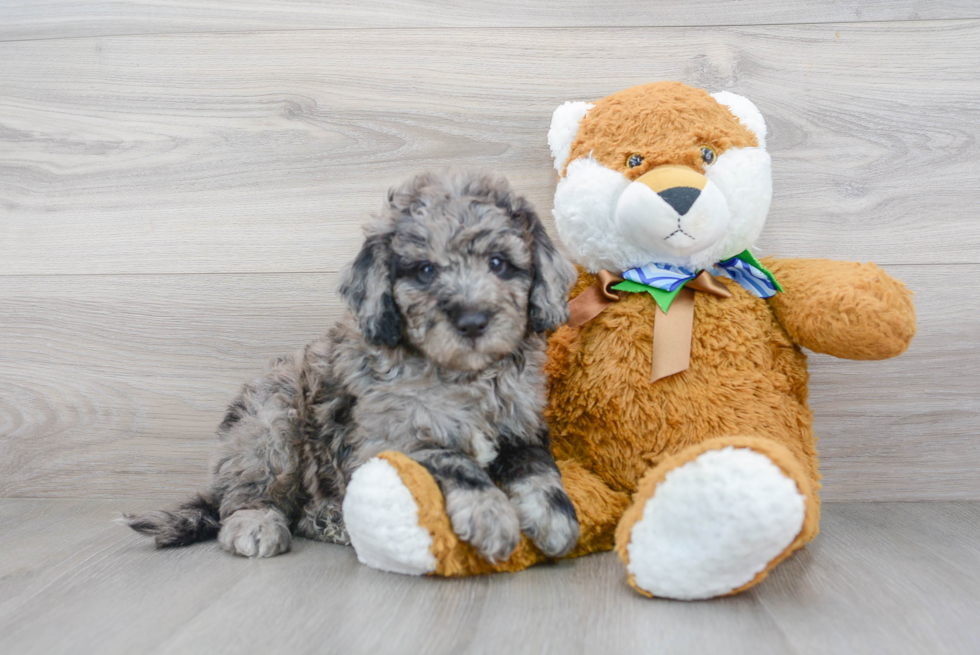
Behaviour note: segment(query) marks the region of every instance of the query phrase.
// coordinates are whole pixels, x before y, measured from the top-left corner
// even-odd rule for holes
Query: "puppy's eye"
[[[492,255],[489,260],[489,269],[495,274],[499,276],[504,276],[510,271],[510,262],[500,255]]]
[[[434,280],[437,274],[437,269],[431,262],[422,262],[417,266],[416,277],[418,281],[424,284],[427,284]]]
[[[716,158],[716,152],[712,148],[704,145],[701,149],[702,158],[705,165],[709,166],[715,162]]]
[[[638,166],[643,163],[643,158],[640,154],[634,153],[629,156],[627,160],[627,165],[630,169]]]

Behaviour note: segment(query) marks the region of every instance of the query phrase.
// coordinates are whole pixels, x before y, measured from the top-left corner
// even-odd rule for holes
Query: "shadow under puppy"
[[[356,468],[384,450],[402,451],[423,465],[439,483],[454,531],[492,562],[509,558],[523,531],[547,556],[563,556],[576,544],[580,528],[551,453],[544,417],[546,333],[567,320],[567,292],[576,272],[554,246],[529,202],[513,193],[505,180],[486,175],[425,173],[390,191],[382,214],[367,226],[364,247],[343,274],[340,291],[350,310],[327,334],[293,355],[275,359],[261,377],[243,387],[217,431],[218,445],[207,490],[173,511],[155,511],[123,518],[135,531],[154,536],[158,547],[179,546],[217,537],[224,550],[243,556],[271,557],[290,549],[291,533],[318,540],[349,544],[342,511],[345,488]]]

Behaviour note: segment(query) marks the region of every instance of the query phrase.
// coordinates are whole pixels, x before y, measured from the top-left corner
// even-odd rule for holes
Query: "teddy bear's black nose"
[[[699,196],[701,191],[697,188],[680,186],[666,189],[657,194],[682,216],[686,214]]]

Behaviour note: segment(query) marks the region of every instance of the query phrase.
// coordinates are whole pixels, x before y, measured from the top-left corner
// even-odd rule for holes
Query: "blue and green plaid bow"
[[[647,265],[623,271],[624,281],[611,288],[631,292],[646,292],[651,294],[665,314],[673,300],[686,283],[694,279],[700,271],[668,264],[651,263]],[[757,297],[768,298],[784,290],[771,272],[767,269],[753,256],[748,249],[734,257],[717,263],[708,273],[730,278]]]

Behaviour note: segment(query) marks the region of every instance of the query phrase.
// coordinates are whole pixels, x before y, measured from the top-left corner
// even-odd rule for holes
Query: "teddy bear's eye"
[[[632,168],[639,166],[643,162],[643,158],[641,155],[634,153],[629,156],[627,162],[627,167]]]
[[[702,158],[705,165],[709,165],[713,164],[716,159],[716,153],[712,148],[704,145],[701,149]]]

